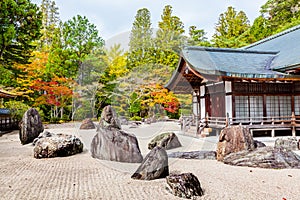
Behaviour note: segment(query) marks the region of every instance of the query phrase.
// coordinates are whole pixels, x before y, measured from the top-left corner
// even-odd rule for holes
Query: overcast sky
[[[56,5],[58,6],[61,20],[66,21],[79,14],[88,18],[90,22],[96,25],[99,31],[99,35],[107,41],[122,33],[130,31],[136,14],[137,10],[143,8],[147,8],[151,14],[152,27],[157,28],[163,9],[165,5],[171,5],[173,8],[173,15],[178,16],[184,24],[187,31],[188,27],[194,25],[199,29],[204,29],[209,39],[214,32],[214,28],[220,14],[225,12],[228,6],[233,6],[238,11],[244,11],[252,24],[255,18],[259,16],[259,11],[261,6],[266,3],[267,0],[56,0]],[[41,0],[32,0],[33,3],[40,4]]]

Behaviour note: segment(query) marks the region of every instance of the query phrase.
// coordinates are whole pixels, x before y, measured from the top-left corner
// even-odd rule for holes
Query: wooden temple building
[[[182,50],[180,60],[177,68],[168,83],[165,87],[175,93],[188,94],[193,94],[193,114],[192,119],[196,127],[195,134],[199,134],[209,130],[218,131],[224,127],[238,124],[246,126],[253,131],[271,131],[271,135],[275,137],[275,131],[280,130],[289,130],[294,137],[298,128],[300,131],[300,25],[242,48],[237,49],[223,48],[195,47],[187,47]],[[186,130],[186,125],[182,127]]]
[[[5,108],[0,108],[0,136],[2,132],[10,131],[16,129],[18,129],[18,120],[14,118],[11,116],[11,112],[9,109]],[[17,96],[18,95],[7,91],[0,89],[0,101],[4,100],[2,99],[13,98]]]

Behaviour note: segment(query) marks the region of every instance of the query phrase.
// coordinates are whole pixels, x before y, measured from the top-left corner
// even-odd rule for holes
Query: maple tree
[[[35,106],[37,106],[46,105],[51,107],[50,117],[52,118],[56,118],[60,117],[62,119],[64,116],[65,107],[71,103],[73,95],[72,84],[75,84],[73,80],[68,78],[62,77],[55,77],[50,80],[52,81],[35,80],[33,86],[32,84],[31,88],[36,91],[39,91],[40,95],[39,97],[35,99],[34,107]]]
[[[167,111],[167,115],[174,114],[178,113],[180,104],[178,100],[175,95],[171,92],[170,92],[160,84],[148,84],[142,86],[138,89],[132,93],[131,100],[130,111],[135,111],[131,113],[134,114],[139,114],[141,118],[142,117],[151,117],[155,115],[157,111],[161,117],[164,115],[163,111]]]

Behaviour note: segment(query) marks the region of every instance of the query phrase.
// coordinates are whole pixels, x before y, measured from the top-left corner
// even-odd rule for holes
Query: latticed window
[[[290,116],[292,114],[291,101],[291,96],[281,96],[279,97],[280,105],[280,116]]]
[[[271,117],[274,116],[290,116],[292,112],[291,107],[291,96],[267,96],[266,101],[267,116]]]
[[[248,96],[236,96],[235,99],[235,104],[236,118],[244,118],[249,117],[249,111]]]
[[[263,97],[261,96],[251,96],[249,97],[250,103],[250,117],[262,117],[263,115]]]
[[[266,105],[267,115],[268,117],[279,116],[279,101],[278,96],[267,96],[266,99]]]

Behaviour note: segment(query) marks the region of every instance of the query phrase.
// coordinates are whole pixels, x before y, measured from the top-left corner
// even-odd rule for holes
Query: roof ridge
[[[271,54],[276,54],[279,52],[277,51],[259,50],[251,50],[239,48],[220,48],[212,47],[194,46],[188,46],[183,49],[185,50],[195,50],[208,51],[223,52],[238,53],[236,52],[243,53],[248,53]]]
[[[297,30],[300,29],[300,25],[296,25],[296,26],[290,28],[276,34],[263,39],[256,42],[247,46],[241,48],[241,49],[245,49],[252,48],[253,47],[269,41],[282,36]]]

